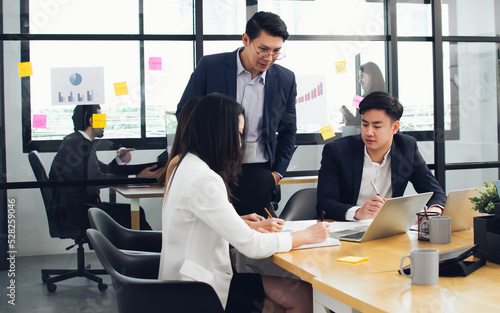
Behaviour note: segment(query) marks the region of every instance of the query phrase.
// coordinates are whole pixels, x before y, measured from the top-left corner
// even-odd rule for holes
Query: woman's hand
[[[282,229],[284,225],[284,220],[277,218],[268,218],[270,219],[265,219],[260,221],[252,222],[249,223],[250,228],[257,230],[262,229],[268,232],[280,232]]]
[[[325,222],[319,222],[303,230],[294,232],[291,233],[292,237],[292,247],[294,248],[306,244],[320,243],[325,241],[329,235],[329,223]]]
[[[266,219],[264,217],[259,215],[255,213],[250,214],[241,216],[240,216],[244,221],[255,222],[261,221]]]

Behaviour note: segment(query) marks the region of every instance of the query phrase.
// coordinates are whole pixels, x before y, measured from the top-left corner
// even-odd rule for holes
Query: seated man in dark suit
[[[411,182],[418,193],[435,192],[427,204],[429,210],[442,213],[446,200],[446,196],[439,184],[428,168],[418,149],[416,140],[412,137],[398,133],[403,107],[396,98],[385,92],[372,92],[359,104],[359,110],[362,118],[361,125],[361,135],[343,137],[328,144],[324,147],[318,179],[317,200],[317,212],[325,211],[325,218],[337,220],[360,220],[372,218],[377,214],[387,198],[403,196],[407,183]]]
[[[123,178],[134,174],[138,177],[155,177],[161,169],[156,169],[156,165],[145,167],[140,171],[137,166],[129,167],[124,165],[131,161],[131,149],[118,149],[116,158],[107,165],[98,159],[93,143],[93,139],[103,137],[104,128],[94,128],[92,114],[101,114],[100,105],[79,105],[74,108],[73,119],[75,132],[66,136],[53,161],[48,178],[59,182],[70,181]],[[83,186],[54,187],[52,206],[56,206],[65,213],[66,219],[83,229],[90,228],[87,211],[90,207],[99,207],[105,211],[124,227],[131,228],[130,204],[124,204],[100,202],[99,189],[104,186]],[[140,229],[151,229],[145,218],[144,210],[140,208]]]

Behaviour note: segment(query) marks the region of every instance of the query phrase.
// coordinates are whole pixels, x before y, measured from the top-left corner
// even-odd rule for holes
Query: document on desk
[[[290,232],[302,230],[317,223],[317,220],[304,220],[300,221],[286,221],[284,226],[282,232]],[[303,245],[292,249],[293,250],[314,248],[339,245],[341,244],[339,240],[334,238],[328,237],[324,242],[320,243]]]

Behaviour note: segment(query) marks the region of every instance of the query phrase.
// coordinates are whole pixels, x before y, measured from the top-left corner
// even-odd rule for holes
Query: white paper
[[[291,249],[294,250],[301,249],[314,248],[321,247],[332,246],[341,245],[340,241],[337,239],[333,239],[335,238],[328,237],[325,241],[321,243],[311,244],[307,244]]]
[[[298,221],[285,221],[285,224],[281,232],[290,232],[303,230],[310,226],[315,225],[318,221],[316,220],[302,220]],[[342,244],[338,241],[340,240],[328,237],[324,242],[320,243],[312,244],[308,244],[297,247],[291,250],[313,248],[338,245]]]

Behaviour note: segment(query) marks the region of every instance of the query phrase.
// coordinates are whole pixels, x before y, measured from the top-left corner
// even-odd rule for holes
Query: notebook
[[[447,199],[443,213],[444,216],[451,216],[451,230],[452,232],[465,230],[473,228],[473,217],[481,214],[476,211],[471,211],[472,204],[469,198],[474,197],[478,194],[475,189],[464,189],[462,190],[450,191]]]
[[[378,213],[373,220],[370,225],[363,226],[337,232],[331,232],[330,237],[348,241],[361,242],[383,238],[404,233],[406,233],[416,218],[416,213],[422,211],[424,207],[434,192],[425,193],[387,199]]]

